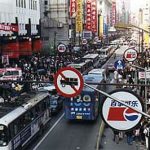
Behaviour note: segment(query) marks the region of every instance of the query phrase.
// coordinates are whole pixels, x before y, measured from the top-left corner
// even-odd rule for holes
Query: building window
[[[33,9],[33,0],[31,0],[31,9]]]
[[[21,6],[23,9],[23,0],[21,0]]]
[[[16,4],[17,8],[19,6],[18,2],[19,4],[18,0],[16,0]]]
[[[37,1],[35,1],[35,10],[37,10]]]
[[[44,5],[48,5],[48,1],[46,0],[44,1]]]
[[[24,0],[24,8],[26,8],[26,0]]]

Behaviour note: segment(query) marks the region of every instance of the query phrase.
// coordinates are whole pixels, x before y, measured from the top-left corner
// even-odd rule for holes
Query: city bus
[[[82,62],[82,61],[78,63],[74,63],[67,65],[70,67],[72,67],[76,69],[82,73],[80,74],[84,74],[83,75],[88,73],[92,68],[93,66],[92,67],[92,62],[89,60],[84,61],[86,62]]]
[[[110,56],[114,53],[115,49],[114,50],[113,46],[105,46],[100,49],[97,49],[97,51],[99,55],[100,59],[106,61],[109,57],[110,59]]]
[[[40,133],[41,134],[51,117],[50,108],[49,110],[50,102],[49,93],[40,93],[34,94],[36,93],[33,94],[29,94],[21,95],[18,99],[18,103],[17,100],[14,102],[11,102],[10,106],[9,104],[4,104],[1,106],[0,113],[0,150],[16,150],[20,149],[20,150],[29,143],[32,139],[37,137],[38,133]],[[23,102],[22,104],[20,103]]]
[[[91,60],[93,64],[93,67],[98,67],[100,61],[99,54],[88,54],[83,57],[82,58],[83,61],[87,60]]]
[[[100,110],[101,102],[103,98],[103,95],[96,91],[90,88],[85,86],[80,94],[76,97],[69,98],[65,98],[64,102],[65,114],[65,118],[69,120],[96,120],[98,116]],[[92,85],[92,83],[103,83],[104,81],[104,79],[98,75],[94,75],[88,74],[83,76],[84,80],[84,82],[90,82],[92,86],[98,89],[100,89],[104,90],[104,85]]]

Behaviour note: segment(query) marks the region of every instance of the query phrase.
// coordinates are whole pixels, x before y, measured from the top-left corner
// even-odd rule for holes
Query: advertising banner
[[[103,16],[100,16],[99,19],[99,36],[103,37],[104,24],[103,20]]]
[[[92,12],[91,7],[91,0],[87,0],[86,5],[86,30],[91,31],[91,25],[92,27],[91,20],[92,22],[91,14],[91,10]]]
[[[16,25],[10,25],[0,24],[0,30],[7,31],[18,32],[18,26]]]
[[[82,32],[83,30],[83,24],[82,20],[83,16],[82,18],[83,12],[82,3],[84,2],[81,0],[77,0],[77,5],[76,18],[76,32]]]
[[[92,32],[95,32],[93,33],[97,32],[97,1],[96,0],[92,0],[91,9],[91,13],[92,27]]]
[[[76,7],[76,1],[78,0],[70,0],[70,18],[74,16],[73,15],[76,13],[76,9],[77,5]]]

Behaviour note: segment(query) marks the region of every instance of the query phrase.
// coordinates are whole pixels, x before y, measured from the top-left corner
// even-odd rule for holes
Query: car
[[[55,95],[51,95],[50,98],[50,106],[51,114],[53,115],[58,113],[63,107],[63,105],[64,97],[60,96],[57,94]]]
[[[107,70],[110,72],[114,72],[115,70],[114,64],[112,63],[108,64],[107,65]]]
[[[49,83],[43,83],[45,84],[40,84],[38,88],[36,89],[40,92],[49,92],[57,90],[56,89],[54,85]]]

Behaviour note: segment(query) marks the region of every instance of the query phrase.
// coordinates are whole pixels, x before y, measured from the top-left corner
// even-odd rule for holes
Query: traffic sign
[[[86,45],[87,44],[87,40],[85,39],[83,39],[82,42],[83,45]]]
[[[105,123],[112,128],[117,130],[126,131],[131,129],[138,125],[141,122],[142,116],[143,115],[130,108],[110,98],[106,98],[102,105],[102,117]],[[136,94],[133,92],[126,89],[119,89],[110,93],[110,95],[121,100],[132,107],[137,109],[142,112],[143,111],[143,107],[141,102],[141,98]]]
[[[57,48],[57,50],[61,53],[65,52],[66,50],[66,45],[64,44],[59,44]]]
[[[126,61],[131,62],[135,61],[137,59],[138,55],[137,51],[133,48],[127,48],[129,49],[125,50],[124,55],[123,55]]]
[[[62,96],[67,97],[74,97],[78,95],[79,95],[83,88],[84,83],[81,73],[77,70],[71,67],[63,67],[65,68],[61,68],[56,74],[54,78],[54,84],[56,88],[56,89]]]
[[[118,69],[116,70],[120,69],[124,69],[125,65],[125,63],[121,60],[117,60],[114,64],[115,69]]]

